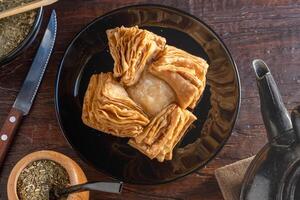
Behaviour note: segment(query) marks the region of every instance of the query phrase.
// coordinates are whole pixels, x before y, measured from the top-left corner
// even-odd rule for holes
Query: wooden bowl
[[[24,157],[15,165],[10,174],[7,185],[7,195],[9,200],[19,200],[17,193],[17,181],[20,174],[25,167],[29,164],[35,161],[40,160],[50,160],[54,161],[59,164],[65,168],[69,176],[71,185],[83,183],[87,182],[87,179],[84,173],[77,163],[70,158],[60,153],[52,151],[44,150],[43,151],[39,151],[31,153]],[[89,192],[81,192],[79,193],[75,193],[68,196],[67,200],[89,200]]]

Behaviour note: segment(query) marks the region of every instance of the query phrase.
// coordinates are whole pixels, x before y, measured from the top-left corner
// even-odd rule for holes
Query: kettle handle
[[[292,112],[291,114],[292,122],[295,134],[296,134],[298,141],[300,141],[300,105],[296,107],[295,107]]]

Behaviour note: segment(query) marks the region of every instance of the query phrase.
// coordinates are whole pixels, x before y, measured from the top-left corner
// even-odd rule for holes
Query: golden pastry
[[[171,160],[173,156],[173,150],[177,143],[181,140],[188,128],[197,118],[186,108],[194,108],[199,100],[205,88],[208,65],[202,58],[197,57],[175,47],[166,45],[166,39],[148,31],[133,27],[127,28],[122,26],[117,28],[108,30],[107,34],[110,52],[114,60],[114,65],[113,72],[97,74],[91,77],[84,99],[82,115],[83,122],[88,126],[101,131],[107,133],[120,137],[130,137],[128,144],[140,151],[151,159],[155,158],[162,163],[165,160]]]
[[[157,158],[158,161],[162,162],[166,159],[167,160],[172,160],[172,152],[174,147],[180,140],[184,134],[187,129],[196,118],[190,111],[181,108],[175,104],[171,104],[155,116],[148,125],[145,129],[144,132],[133,138],[129,140],[128,144],[137,149],[150,158],[150,159]]]
[[[164,51],[159,55],[159,59],[151,64],[149,67],[149,71],[154,75],[158,77],[167,82],[174,91],[175,91],[179,105],[184,109],[188,107],[193,108],[195,107],[204,90],[206,83],[206,76],[208,65],[206,61],[199,57],[194,56],[184,51],[172,46],[167,45]]]
[[[145,74],[144,72],[138,83],[133,86],[129,87],[127,90],[130,97],[138,104],[139,104],[148,115],[148,116],[152,117],[156,115],[167,106],[176,101],[176,96],[172,88],[164,81],[158,78],[147,72]]]
[[[129,97],[127,93],[123,87],[116,81],[114,79],[111,72],[107,73],[104,73],[93,75],[90,80],[84,99],[82,115],[82,119],[85,124],[93,128],[101,131],[107,133],[120,137],[133,137],[137,135],[143,131],[143,127],[149,123],[149,120],[140,107],[133,101]]]
[[[136,83],[139,79],[147,63],[148,63],[159,53],[164,49],[166,42],[165,38],[158,36],[151,32],[144,30],[138,28],[137,26],[128,28],[122,26],[114,29],[107,30],[108,41],[110,52],[114,60],[114,77],[121,77],[120,82],[126,86],[130,86]]]

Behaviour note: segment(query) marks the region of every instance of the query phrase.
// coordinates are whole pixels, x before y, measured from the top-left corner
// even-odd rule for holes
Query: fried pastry
[[[131,138],[128,143],[133,147],[137,149],[147,156],[151,159],[155,158],[162,163],[165,159],[168,160],[172,160],[172,153],[173,149],[183,136],[185,132],[192,122],[196,120],[196,117],[189,111],[181,108],[175,104],[171,104],[155,116],[141,134],[140,134],[134,138]]]
[[[90,80],[84,99],[82,115],[82,119],[84,123],[88,126],[101,131],[107,133],[120,137],[133,137],[141,133],[146,125],[149,123],[149,119],[144,113],[142,109],[129,97],[126,91],[113,77],[112,73],[110,72],[108,73],[104,73],[93,75]]]
[[[122,26],[107,31],[108,42],[110,51],[114,61],[114,65],[113,72],[97,74],[91,77],[83,102],[82,119],[86,125],[100,131],[120,137],[130,137],[128,144],[143,153],[151,159],[156,159],[160,162],[172,159],[175,146],[181,140],[188,128],[197,118],[187,108],[194,108],[199,100],[205,88],[208,65],[205,60],[188,53],[175,47],[166,45],[166,39],[148,31],[140,29],[136,26],[127,28]]]
[[[122,26],[113,29],[107,30],[108,41],[110,52],[114,60],[114,77],[120,77],[120,82],[126,86],[130,86],[136,83],[139,79],[147,63],[148,63],[159,53],[164,50],[166,42],[165,38],[159,36],[153,33],[146,30],[139,29],[137,26],[128,28]]]
[[[146,113],[151,117],[156,116],[162,110],[167,106],[176,101],[176,96],[172,88],[164,81],[154,76],[148,72],[142,74],[142,76],[137,84],[128,88],[127,91],[129,95],[137,104],[141,105],[141,106]]]
[[[163,80],[167,82],[176,94],[178,103],[184,110],[188,107],[193,108],[195,107],[204,90],[206,82],[206,76],[208,65],[206,61],[199,57],[194,56],[184,51],[172,46],[167,45],[164,51],[159,55],[159,59],[151,64],[149,67],[149,71],[154,75]]]

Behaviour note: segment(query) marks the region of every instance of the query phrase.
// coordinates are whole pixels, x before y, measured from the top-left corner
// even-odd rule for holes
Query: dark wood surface
[[[77,32],[94,18],[114,9],[127,5],[142,3],[158,3],[175,7],[190,13],[202,19],[218,33],[227,45],[233,56],[239,69],[242,87],[242,105],[237,123],[230,139],[218,156],[203,169],[177,181],[167,184],[156,186],[142,186],[126,185],[122,196],[99,193],[92,193],[91,199],[150,199],[191,199],[212,200],[223,199],[214,175],[214,169],[255,154],[266,143],[266,136],[260,113],[258,96],[254,74],[250,66],[251,61],[255,58],[263,58],[269,65],[281,91],[286,106],[290,110],[300,102],[300,1],[284,0],[193,0],[186,1],[182,0],[147,1],[123,0],[60,0],[60,2],[46,9],[46,20],[49,15],[50,8],[55,8],[58,15],[58,36],[55,49],[45,76],[29,116],[25,118],[16,136],[0,174],[0,199],[7,199],[6,192],[6,184],[10,171],[19,159],[31,152],[43,149],[49,149],[61,152],[71,157],[79,163],[85,171],[89,180],[110,180],[107,176],[96,171],[83,162],[70,147],[62,135],[56,119],[54,105],[54,84],[57,69],[66,47]],[[40,34],[38,38],[28,50],[9,65],[0,67],[0,123],[3,123],[11,107],[30,65],[41,36]]]

